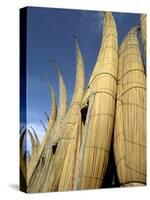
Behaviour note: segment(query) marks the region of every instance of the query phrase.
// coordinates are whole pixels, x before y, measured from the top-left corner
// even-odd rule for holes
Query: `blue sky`
[[[31,124],[39,136],[40,140],[43,138],[44,130],[40,122],[40,118],[46,125],[46,119],[44,112],[50,113],[50,105],[51,101],[49,91],[43,77],[45,73],[55,92],[58,105],[59,90],[57,76],[56,72],[51,62],[54,58],[63,76],[66,85],[68,97],[68,101],[70,104],[73,92],[75,80],[75,67],[76,67],[75,43],[72,34],[76,35],[78,39],[83,56],[85,65],[86,84],[87,84],[95,63],[101,44],[102,37],[103,19],[101,12],[93,11],[73,10],[61,9],[47,8],[29,7],[27,13],[27,122],[30,128]],[[119,44],[132,26],[139,25],[140,14],[113,13],[116,21],[119,39]],[[23,112],[21,112],[21,116],[23,116]]]

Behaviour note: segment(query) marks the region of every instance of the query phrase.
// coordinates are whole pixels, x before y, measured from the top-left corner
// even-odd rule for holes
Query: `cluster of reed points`
[[[73,97],[70,106],[67,105],[67,94],[65,84],[59,68],[54,64],[58,75],[59,87],[59,106],[57,110],[55,95],[51,86],[49,84],[49,88],[51,95],[51,113],[48,119],[48,125],[41,145],[34,130],[21,130],[20,145],[20,161],[21,189],[27,192],[38,192],[61,191],[102,188],[104,185],[107,170],[112,163],[109,161],[111,156],[110,151],[111,145],[113,148],[113,153],[119,186],[134,186],[146,184],[146,77],[145,68],[139,44],[138,34],[141,35],[145,53],[146,53],[146,15],[141,15],[140,25],[132,28],[126,35],[118,50],[118,35],[115,20],[111,12],[104,12],[103,29],[103,37],[101,47],[88,86],[85,91],[85,85],[84,62],[77,38],[75,36],[76,50],[76,80]],[[32,154],[23,154],[23,141],[28,131],[32,145]]]

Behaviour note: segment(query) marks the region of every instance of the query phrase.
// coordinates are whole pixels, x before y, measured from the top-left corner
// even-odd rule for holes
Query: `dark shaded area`
[[[116,168],[114,155],[113,148],[113,141],[112,141],[110,150],[108,163],[107,167],[106,172],[103,183],[102,184],[102,188],[107,188],[120,187],[120,185],[117,174]]]
[[[58,144],[58,142],[52,146],[52,150],[53,154],[55,154]]]
[[[81,109],[81,116],[83,124],[85,124],[86,119],[88,110],[88,103],[86,107],[85,105],[85,107]]]
[[[26,109],[27,105],[26,100],[26,85],[27,81],[26,80],[26,71],[27,57],[26,53],[27,55],[27,8],[24,8],[20,9],[20,123],[22,123],[26,124]]]
[[[26,127],[26,103],[27,105],[26,100],[26,64],[27,40],[27,8],[23,8],[21,9],[20,10],[20,124],[23,123],[24,123]],[[20,171],[20,184],[19,189],[24,192],[27,192],[27,188],[25,179],[22,173],[21,168]]]
[[[27,187],[25,179],[22,173],[21,168],[20,169],[20,178],[19,183],[20,181],[19,190],[26,193],[27,193]]]
[[[45,156],[42,156],[41,162],[41,166],[42,168],[45,164]],[[38,165],[37,164],[37,166],[38,166]]]

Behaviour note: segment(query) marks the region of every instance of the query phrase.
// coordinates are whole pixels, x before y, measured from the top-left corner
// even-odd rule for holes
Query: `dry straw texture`
[[[80,111],[81,103],[84,93],[84,73],[83,60],[77,41],[76,42],[76,52],[77,56],[76,60],[76,82],[75,86],[74,93],[71,104],[68,111],[63,123],[60,131],[61,135],[60,139],[58,141],[58,145],[56,153],[49,168],[49,172],[42,191],[57,191],[72,190],[73,188],[74,173],[75,169],[76,158],[79,151],[79,147],[78,144],[80,140],[81,135],[81,128],[80,124],[81,120],[81,115]]]
[[[47,176],[51,160],[52,156],[53,156],[52,151],[52,145],[56,143],[56,139],[59,139],[60,128],[61,128],[62,123],[67,111],[67,96],[65,84],[61,74],[57,66],[55,65],[56,70],[58,75],[59,85],[60,90],[59,103],[59,107],[56,120],[51,130],[51,131],[49,130],[49,126],[48,129],[48,131],[50,135],[47,140],[45,146],[45,148],[43,152],[43,156],[41,159],[40,169],[38,169],[38,174],[35,170],[36,180],[30,183],[32,184],[28,186],[28,191],[31,192],[37,192],[41,190],[42,186],[43,186]]]
[[[84,90],[85,84],[84,64],[82,54],[76,37],[74,36],[76,47],[76,79],[74,91],[71,103],[68,110],[66,87],[62,76],[56,64],[53,62],[58,76],[59,84],[59,104],[57,112],[55,95],[52,87],[48,84],[51,95],[51,113],[48,119],[48,124],[44,138],[41,145],[33,128],[31,126],[32,132],[29,130],[21,130],[20,143],[20,169],[22,190],[29,192],[38,192],[61,191],[84,189],[94,189],[102,187],[105,183],[106,170],[108,166],[108,160],[110,155],[110,147],[114,147],[115,165],[111,167],[117,168],[117,175],[120,185],[127,186],[134,186],[146,184],[146,79],[144,71],[144,67],[138,41],[137,34],[140,28],[136,27],[131,29],[124,39],[118,51],[118,38],[115,21],[111,12],[103,12],[103,35],[101,47],[86,91]],[[141,15],[140,26],[142,40],[146,53],[146,15]],[[25,140],[28,132],[32,146],[32,152],[31,156],[25,156],[23,149],[24,140]]]
[[[56,100],[54,92],[51,86],[49,85],[48,84],[51,95],[51,113],[49,119],[47,128],[46,133],[41,144],[39,148],[39,150],[37,154],[36,160],[35,160],[34,165],[31,170],[30,168],[31,173],[30,180],[28,187],[28,190],[34,192],[32,191],[37,191],[37,187],[36,186],[40,177],[42,173],[42,168],[44,167],[46,154],[48,153],[48,149],[47,147],[46,149],[46,144],[48,147],[48,140],[50,140],[51,136],[51,131],[53,127],[56,120],[57,113]],[[51,148],[51,144],[50,146],[49,148]]]
[[[140,51],[137,36],[138,27],[135,27],[128,33],[121,45],[119,52],[119,62],[118,85],[117,99],[116,114],[115,126],[114,143],[114,149],[116,164],[118,175],[119,180],[121,185],[138,185],[146,183],[146,123],[146,83],[143,64]]]
[[[29,170],[32,166],[36,158],[36,157],[38,150],[40,144],[36,133],[34,130],[32,135],[32,132],[30,130],[26,129],[19,133],[21,134],[20,139],[20,171],[21,175],[24,180],[25,184],[28,185],[29,174]],[[27,146],[27,134],[28,132],[31,141],[32,149],[32,153],[31,156],[28,152],[24,151],[24,146]]]
[[[105,173],[107,165],[108,160],[111,141],[112,137],[115,108],[116,89],[116,85],[118,65],[118,51],[117,36],[116,25],[113,16],[109,11],[104,14],[104,24],[103,37],[101,49],[99,54],[86,92],[84,98],[82,105],[82,109],[87,106],[88,106],[87,116],[83,130],[83,139],[79,159],[80,159],[78,172],[77,189],[87,189],[98,188],[101,186]]]

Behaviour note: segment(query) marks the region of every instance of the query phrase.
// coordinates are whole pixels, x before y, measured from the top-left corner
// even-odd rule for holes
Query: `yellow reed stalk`
[[[133,27],[129,32],[123,41],[119,50],[119,62],[118,85],[117,97],[116,114],[115,122],[114,145],[114,151],[117,170],[118,176],[120,183],[124,186],[133,186],[144,185],[146,182],[146,79],[144,71],[144,68],[139,47],[137,35],[138,27]]]
[[[118,65],[118,46],[116,24],[111,12],[105,12],[104,17],[103,36],[101,49],[98,55],[96,64],[93,71],[87,90],[84,97],[82,105],[82,109],[88,107],[86,120],[85,125],[83,129],[83,139],[81,147],[79,160],[77,185],[76,188],[79,189],[89,189],[98,188],[101,186],[105,173],[108,161],[110,146],[112,138],[114,119],[115,106],[116,92],[116,85]]]

